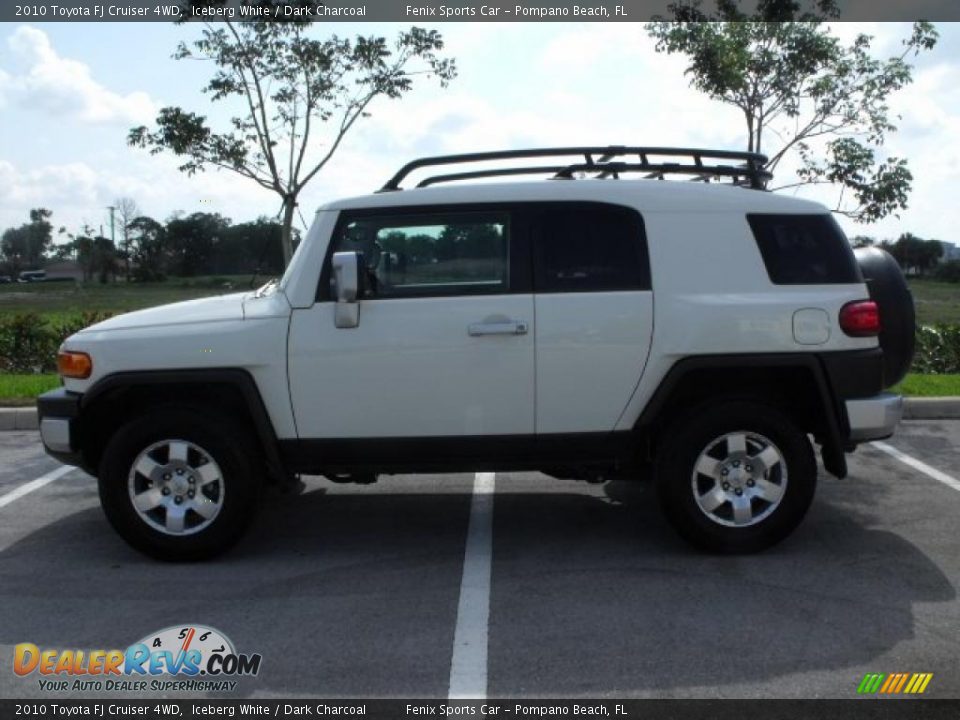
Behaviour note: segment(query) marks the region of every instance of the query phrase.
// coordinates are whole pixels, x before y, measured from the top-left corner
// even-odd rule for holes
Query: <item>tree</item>
[[[133,279],[138,282],[153,282],[163,280],[165,276],[166,263],[165,252],[165,230],[163,225],[149,217],[141,216],[132,220],[129,225],[131,235],[132,273]]]
[[[74,247],[72,242],[67,242],[54,245],[50,250],[48,257],[53,260],[60,261],[68,260],[74,257],[75,253]]]
[[[171,274],[183,277],[206,274],[210,272],[214,246],[223,232],[230,224],[230,220],[218,214],[197,212],[185,217],[175,217],[168,221],[165,230],[165,248],[168,259],[168,268]]]
[[[943,253],[943,246],[937,240],[924,240],[915,236],[911,233],[903,233],[895,243],[884,242],[880,246],[889,251],[907,274],[923,275],[936,266]]]
[[[439,259],[446,260],[457,258],[467,258],[474,259],[486,257],[490,259],[498,257],[503,233],[493,224],[464,224],[462,225],[449,225],[444,228],[437,241],[437,254]]]
[[[937,266],[943,254],[943,247],[939,241],[931,239],[932,240],[921,241],[921,243],[916,263],[916,265],[921,275],[925,275],[931,270]]]
[[[215,133],[204,116],[175,107],[161,108],[154,131],[143,126],[131,129],[128,140],[131,145],[150,148],[151,153],[169,151],[185,159],[179,169],[191,175],[208,167],[230,170],[276,193],[281,199],[283,264],[288,264],[292,253],[292,225],[300,192],[327,164],[358,119],[368,116],[371,102],[378,97],[397,99],[410,92],[416,75],[436,76],[444,87],[456,74],[454,61],[439,57],[444,44],[438,32],[414,27],[399,33],[391,46],[384,37],[358,36],[353,41],[334,35],[322,41],[308,37],[307,31],[316,27],[308,21],[257,21],[226,21],[206,25],[200,40],[179,45],[174,58],[212,60],[217,69],[204,89],[212,101],[239,100],[242,109],[230,119],[230,128]],[[272,7],[315,5],[315,0],[241,0],[241,5]],[[191,5],[223,6],[227,0],[192,0]],[[318,143],[316,135],[327,127],[325,144]]]
[[[685,54],[690,60],[686,70],[693,86],[714,99],[738,108],[745,119],[747,151],[767,152],[771,171],[792,154],[799,163],[796,180],[773,189],[783,189],[807,185],[840,186],[835,210],[860,222],[872,222],[906,207],[912,179],[906,159],[876,157],[888,133],[895,131],[888,104],[891,95],[912,81],[912,68],[906,59],[933,48],[939,35],[929,22],[916,22],[899,55],[881,61],[870,55],[872,37],[861,33],[849,46],[841,43],[823,23],[839,16],[838,0],[759,0],[752,15],[740,10],[740,0],[717,0],[717,13],[710,14],[701,10],[702,0],[680,0],[668,6],[673,17],[668,21],[659,19],[645,26],[660,52]]]
[[[44,208],[36,208],[29,211],[30,222],[19,227],[6,230],[0,240],[0,252],[6,265],[12,273],[17,273],[24,269],[35,269],[39,267],[44,256],[52,241],[52,225],[49,220],[53,212]]]
[[[80,235],[73,236],[71,244],[77,262],[81,270],[85,282],[91,279],[96,270],[96,261],[94,251],[94,243],[91,229],[85,225]]]
[[[0,252],[3,267],[2,274],[16,275],[23,269],[25,262],[26,249],[29,243],[29,235],[26,224],[19,227],[6,229],[0,239]]]
[[[92,239],[91,254],[91,266],[101,284],[106,284],[111,277],[115,280],[117,272],[117,254],[115,244],[111,239],[101,236],[97,236]]]
[[[874,246],[876,242],[873,237],[862,235],[857,235],[849,239],[849,241],[852,247],[856,249],[870,247]]]
[[[119,197],[114,202],[116,218],[119,223],[121,233],[120,256],[123,260],[126,280],[130,281],[130,253],[131,235],[130,224],[142,214],[135,201],[128,197]]]
[[[255,221],[233,225],[223,230],[213,250],[213,264],[211,272],[218,274],[252,274],[275,275],[283,272],[283,259],[280,238],[282,234],[282,227],[280,223],[262,216]]]
[[[940,264],[935,271],[935,276],[938,280],[956,283],[960,283],[960,260],[949,260]]]

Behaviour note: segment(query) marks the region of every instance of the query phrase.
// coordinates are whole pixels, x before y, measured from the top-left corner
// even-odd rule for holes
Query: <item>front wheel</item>
[[[237,541],[254,513],[259,483],[254,471],[258,465],[250,450],[255,446],[245,429],[228,418],[191,408],[157,408],[123,426],[110,441],[102,457],[99,485],[102,506],[110,523],[129,544],[148,555],[165,560],[199,560],[219,554]]]
[[[667,518],[681,536],[696,547],[711,552],[734,553],[756,552],[779,542],[798,526],[810,506],[816,485],[816,464],[811,445],[805,433],[778,409],[758,402],[730,400],[710,404],[674,423],[666,432],[658,452],[656,475],[658,497]]]

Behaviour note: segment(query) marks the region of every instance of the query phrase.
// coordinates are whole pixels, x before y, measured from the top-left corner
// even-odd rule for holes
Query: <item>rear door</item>
[[[536,426],[538,435],[612,431],[641,377],[649,353],[653,327],[653,297],[648,256],[642,218],[634,209],[599,203],[546,204],[536,211],[533,223],[533,249],[536,328]]]

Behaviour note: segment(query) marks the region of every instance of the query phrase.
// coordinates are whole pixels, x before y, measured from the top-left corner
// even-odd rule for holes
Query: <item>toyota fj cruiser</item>
[[[451,471],[538,470],[554,476],[592,480],[652,475],[663,510],[680,535],[708,552],[745,552],[763,549],[787,536],[800,522],[814,497],[817,445],[826,472],[845,477],[845,454],[862,442],[891,435],[901,416],[901,397],[882,392],[904,376],[913,354],[913,303],[897,264],[881,250],[853,251],[830,213],[821,205],[764,191],[769,176],[761,154],[620,146],[511,151],[419,159],[402,168],[378,193],[324,205],[282,278],[255,291],[185,302],[119,315],[69,337],[58,354],[63,387],[38,399],[42,440],[49,454],[96,477],[106,517],[129,544],[158,558],[193,559],[214,555],[236,541],[256,510],[260,485],[317,473],[339,482],[372,482],[382,474]],[[410,174],[457,163],[481,168],[423,177],[414,189],[400,190]],[[551,176],[535,182],[463,182],[523,173]],[[670,174],[702,182],[660,182]]]

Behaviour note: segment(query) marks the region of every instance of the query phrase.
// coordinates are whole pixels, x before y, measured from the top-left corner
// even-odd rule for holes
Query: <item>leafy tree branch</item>
[[[871,55],[872,37],[860,33],[848,46],[832,35],[825,23],[840,16],[837,0],[760,0],[752,14],[742,10],[740,0],[716,0],[714,12],[705,12],[702,0],[680,0],[669,5],[670,19],[659,18],[645,26],[660,52],[687,56],[686,72],[692,86],[712,99],[738,108],[744,117],[747,151],[767,153],[772,171],[789,155],[799,161],[798,180],[775,188],[780,190],[804,185],[827,184],[838,186],[839,200],[834,210],[861,222],[871,222],[906,207],[913,178],[905,158],[879,156],[887,135],[896,131],[888,99],[912,81],[911,58],[934,47],[939,34],[930,22],[915,22],[899,53],[883,61]]]
[[[416,76],[436,77],[443,87],[457,75],[454,60],[441,56],[444,44],[439,32],[415,27],[399,32],[392,42],[377,36],[315,38],[317,27],[308,21],[225,21],[205,25],[199,40],[179,44],[173,58],[211,60],[217,70],[203,89],[212,102],[236,100],[239,111],[230,117],[227,128],[212,129],[206,116],[174,106],[161,109],[153,129],[143,126],[130,129],[128,142],[156,153],[171,152],[184,160],[178,169],[191,175],[210,167],[232,171],[279,195],[281,202],[283,231],[281,241],[286,264],[292,255],[292,225],[299,193],[327,164],[358,120],[369,116],[371,103],[378,98],[399,99],[412,90]],[[313,0],[241,0],[245,6],[306,6]],[[191,5],[219,6],[226,0],[192,0]]]

